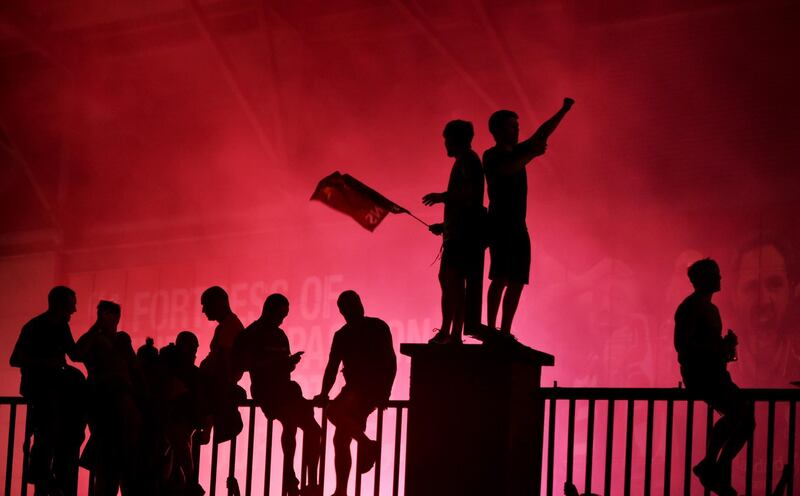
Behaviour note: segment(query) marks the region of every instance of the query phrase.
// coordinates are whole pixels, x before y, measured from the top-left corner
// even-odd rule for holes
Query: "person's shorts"
[[[303,397],[301,388],[297,382],[290,381],[279,385],[270,385],[270,387],[256,398],[256,403],[260,406],[267,418],[272,419],[276,419],[282,422],[293,419],[298,419],[302,418],[310,412],[313,417],[313,406],[311,402]]]
[[[327,409],[327,415],[332,424],[337,425],[339,419],[348,418],[356,422],[362,431],[366,428],[366,421],[369,416],[377,407],[377,402],[367,396],[345,386],[337,396],[329,402]]]
[[[483,265],[485,249],[480,240],[446,240],[443,245],[439,274],[452,273],[456,274],[462,278],[466,278],[474,274],[479,277],[483,277]]]
[[[681,373],[687,391],[696,395],[719,413],[723,415],[736,414],[747,410],[749,403],[738,386],[732,380],[730,375],[727,371],[715,372],[689,372],[682,366]]]
[[[531,242],[527,229],[516,229],[512,230],[496,229],[490,241],[490,261],[489,280],[505,280],[511,283],[528,284],[530,277],[531,255]]]

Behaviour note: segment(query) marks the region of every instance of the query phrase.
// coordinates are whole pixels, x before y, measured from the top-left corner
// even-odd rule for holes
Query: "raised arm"
[[[498,165],[498,171],[502,174],[511,174],[522,169],[536,157],[544,154],[547,146],[547,141],[550,136],[558,126],[563,118],[575,102],[570,98],[565,98],[561,108],[549,119],[542,124],[530,137],[516,145],[511,152],[511,159]]]

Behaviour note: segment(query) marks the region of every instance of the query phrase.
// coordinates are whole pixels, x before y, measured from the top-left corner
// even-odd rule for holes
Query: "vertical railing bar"
[[[4,495],[9,496],[11,495],[11,491],[13,467],[14,447],[16,425],[16,420],[17,404],[10,404],[9,424],[8,435],[7,460],[6,468],[5,487]]]
[[[271,474],[272,456],[273,434],[274,421],[270,418],[267,418],[266,446],[265,463],[264,490],[264,496],[269,496],[269,492],[271,484]]]
[[[645,448],[646,446],[645,459],[644,486],[643,494],[649,496],[652,485],[652,469],[653,447],[654,414],[654,400],[651,399],[647,400],[646,425],[646,433]]]
[[[255,406],[250,404],[248,419],[249,424],[248,429],[247,451],[246,466],[245,496],[251,496],[252,488],[253,463],[254,453],[255,419]]]
[[[789,420],[788,433],[789,437],[788,444],[788,450],[787,461],[790,471],[790,475],[788,479],[787,490],[787,495],[791,496],[793,493],[794,465],[796,426],[796,401],[793,400],[789,402]]]
[[[228,480],[236,476],[235,475],[236,452],[237,450],[237,437],[233,437],[229,442],[229,446],[230,450],[229,457]],[[226,485],[227,487],[227,480]]]
[[[383,415],[384,411],[383,408],[378,408],[377,415],[376,441],[378,444],[378,451],[375,463],[374,488],[374,496],[380,496],[380,480],[382,445]]]
[[[566,481],[572,483],[573,483],[574,443],[575,412],[575,398],[569,398],[568,419],[568,428],[567,451],[567,466]]]
[[[665,456],[664,479],[664,495],[669,496],[671,489],[671,471],[673,427],[674,407],[674,403],[671,399],[667,400],[666,411],[665,442]]]
[[[402,408],[398,406],[397,408],[395,437],[394,458],[393,463],[394,467],[393,472],[393,485],[392,496],[398,496],[399,490],[400,459],[402,427]]]
[[[322,404],[321,421],[321,439],[319,468],[318,483],[320,488],[319,493],[324,495],[325,469],[325,464],[327,445],[327,427],[328,423],[327,414],[327,404]]]
[[[685,444],[684,471],[684,496],[690,496],[691,486],[692,443],[693,434],[694,400],[690,399],[687,402],[686,433]]]
[[[209,488],[209,496],[215,496],[216,488],[216,483],[218,456],[218,444],[215,440],[213,434],[211,442],[212,446],[211,470]]]
[[[746,463],[745,486],[745,494],[749,495],[752,494],[753,473],[754,441],[754,432],[751,432],[748,440],[746,446]]]
[[[584,492],[588,494],[591,493],[591,489],[593,457],[594,429],[595,405],[595,399],[590,399],[588,405],[587,432],[587,445],[585,479],[585,488]]]
[[[29,429],[33,429],[30,427],[30,422],[31,410],[30,405],[26,405],[26,410],[24,431],[23,449],[22,470],[21,485],[20,492],[21,496],[27,496],[28,474],[30,451],[30,434]]]
[[[613,445],[614,423],[614,419],[615,403],[613,399],[608,399],[607,424],[606,451],[605,469],[604,494],[609,495],[611,494],[611,477],[612,467]]]
[[[356,468],[355,473],[355,496],[362,496],[361,493],[362,479],[362,475]],[[356,451],[356,456],[354,465],[357,469],[360,463],[360,452],[361,450],[357,448]]]
[[[556,399],[552,397],[549,400],[548,440],[547,453],[547,464],[546,487],[546,496],[553,496],[554,460],[555,429],[556,421]]]
[[[713,425],[713,408],[709,405],[707,405],[706,424],[706,457],[708,457],[709,440],[711,436]],[[704,496],[711,496],[711,490],[704,486]]]
[[[630,496],[631,492],[632,458],[632,447],[634,418],[634,407],[635,403],[633,399],[629,399],[627,402],[626,423],[625,459],[624,480],[624,496]]]
[[[775,401],[771,399],[768,403],[768,416],[767,435],[766,472],[765,476],[766,494],[772,494],[772,489],[773,465],[774,451],[775,412]]]

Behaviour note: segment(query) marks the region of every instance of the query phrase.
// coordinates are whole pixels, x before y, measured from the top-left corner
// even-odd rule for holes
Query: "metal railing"
[[[703,450],[715,418],[713,410],[682,388],[566,388],[554,387],[541,390],[546,401],[546,437],[543,470],[543,495],[562,494],[560,484],[569,480],[588,494],[600,487],[603,495],[658,494],[658,481],[665,495],[711,493],[701,488],[692,475],[692,465],[700,460],[695,446]],[[800,394],[799,389],[744,389],[747,398],[755,404],[757,429],[746,445],[744,456],[738,456],[734,466],[735,484],[745,488],[745,495],[762,494],[756,483],[762,482],[765,494],[772,495],[778,479],[774,465],[780,454],[787,484],[785,494],[791,495],[794,487],[794,464],[797,448],[796,409]],[[605,415],[605,433],[599,438],[595,434],[600,413]],[[595,468],[598,455],[602,474],[602,487],[598,482]],[[578,480],[576,462],[583,462],[583,480]],[[656,479],[655,460],[660,462],[660,480]],[[634,448],[634,438],[642,444],[643,437],[644,450]],[[616,413],[619,405],[625,407],[624,418]],[[615,449],[622,449],[624,457],[617,458]],[[756,465],[764,468],[763,473],[753,472]],[[585,427],[585,436],[576,431],[577,427]],[[563,460],[555,455],[560,446]],[[658,451],[655,445],[659,437],[662,441]],[[780,423],[776,424],[776,412],[780,412]],[[656,423],[656,411],[663,422]],[[575,454],[579,446],[583,456]],[[700,436],[703,423],[705,434]],[[639,471],[634,472],[634,465],[638,465]],[[575,418],[580,416],[580,426]],[[560,436],[566,430],[566,438]]]
[[[560,494],[563,481],[576,482],[586,494],[594,490],[607,496],[614,494],[707,494],[692,477],[691,471],[714,421],[714,412],[682,388],[553,388],[542,388],[545,405],[542,495]],[[794,494],[794,464],[797,452],[796,412],[800,389],[751,389],[744,392],[756,405],[757,429],[736,462],[741,470],[739,482],[747,494],[771,494],[779,476],[774,466],[776,461],[788,468],[787,495]],[[285,493],[279,469],[276,476],[272,465],[278,465],[283,456],[274,453],[275,422],[262,416],[251,399],[241,405],[245,426],[238,438],[221,445],[195,446],[201,483],[209,496],[222,493],[220,471],[226,472],[220,451],[227,449],[227,477],[235,476],[243,486],[243,496],[274,494],[278,487]],[[355,470],[355,495],[366,494],[400,496],[403,487],[404,427],[409,402],[393,400],[385,411],[377,411],[371,419],[369,433],[381,446],[374,470],[366,479]],[[25,471],[29,449],[25,421],[27,410],[24,399],[17,397],[0,397],[0,444],[6,434],[7,454],[3,475],[5,495],[26,494]],[[323,439],[320,466],[320,483],[324,486],[332,473],[329,425],[324,410],[319,410]],[[263,471],[263,482],[256,480],[256,474]],[[82,491],[89,475],[82,474]],[[605,432],[596,435],[604,420]],[[306,474],[302,474],[301,486],[307,483]],[[255,453],[263,448],[262,461]],[[392,465],[385,465],[390,456]]]

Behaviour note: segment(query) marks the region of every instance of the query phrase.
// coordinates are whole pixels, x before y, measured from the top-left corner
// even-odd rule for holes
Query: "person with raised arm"
[[[498,314],[502,303],[503,312],[500,330],[509,335],[524,285],[530,283],[531,245],[526,223],[527,199],[527,167],[535,157],[543,155],[547,146],[547,141],[574,103],[573,99],[565,98],[561,109],[543,124],[526,140],[519,142],[519,128],[518,115],[510,110],[500,110],[492,114],[489,120],[489,129],[495,141],[495,145],[484,152],[483,161],[489,200],[488,208],[490,264],[489,279],[491,280],[487,295],[487,323],[490,328],[495,328]]]

